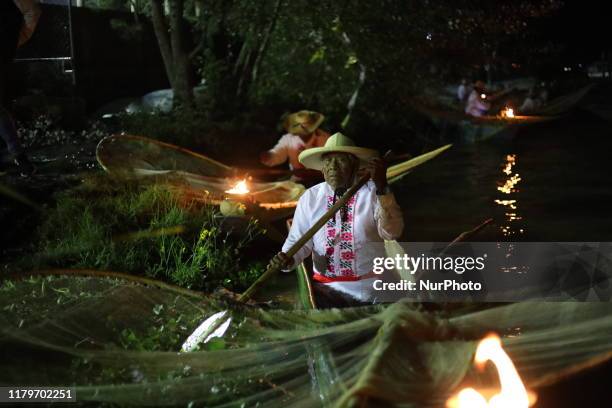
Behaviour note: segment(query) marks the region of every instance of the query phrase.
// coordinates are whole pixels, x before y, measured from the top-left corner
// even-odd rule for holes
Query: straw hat
[[[297,135],[307,135],[313,133],[318,128],[325,118],[323,114],[313,111],[303,110],[288,115],[284,121],[283,126],[287,132]]]
[[[298,158],[300,163],[302,163],[305,167],[310,169],[321,170],[323,165],[322,156],[327,153],[350,153],[357,157],[360,161],[360,166],[364,166],[367,161],[379,155],[376,150],[356,146],[354,141],[341,133],[334,133],[327,141],[323,147],[310,148],[301,152]]]

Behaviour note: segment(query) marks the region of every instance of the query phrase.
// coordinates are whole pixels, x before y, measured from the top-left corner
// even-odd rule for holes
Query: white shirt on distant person
[[[316,147],[323,147],[329,137],[328,133],[318,128],[311,136],[307,142],[304,142],[299,135],[288,133],[282,136],[274,147],[268,151],[269,157],[262,162],[267,166],[276,166],[288,161],[291,169],[301,169],[305,167],[299,162],[298,157],[301,152],[306,149]]]
[[[461,84],[458,86],[457,93],[457,97],[460,102],[462,102],[465,100],[468,89],[466,85],[465,84]]]
[[[474,89],[470,94],[467,101],[465,109],[465,113],[472,116],[479,117],[484,115],[490,108],[490,104],[481,98],[481,95]]]

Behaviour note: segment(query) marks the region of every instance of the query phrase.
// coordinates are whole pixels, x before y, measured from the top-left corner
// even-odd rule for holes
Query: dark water
[[[538,241],[612,241],[612,124],[589,114],[579,112],[558,120],[521,128],[512,140],[503,142],[494,141],[468,146],[455,146],[449,151],[419,168],[395,185],[394,189],[405,214],[406,226],[406,239],[410,241],[447,241],[472,228],[488,218],[493,218],[496,222],[475,236],[473,240]]]
[[[443,155],[420,167],[393,187],[404,211],[406,223],[406,241],[447,241],[472,228],[489,217],[496,221],[471,240],[534,241],[612,241],[612,124],[589,114],[579,112],[560,120],[522,128],[510,142],[494,142],[453,148]],[[604,364],[549,387],[538,389],[538,407],[570,408],[581,406],[610,406],[609,382],[612,375],[612,360]]]

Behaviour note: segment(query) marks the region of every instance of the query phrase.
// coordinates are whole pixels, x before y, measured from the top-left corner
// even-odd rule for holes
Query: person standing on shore
[[[15,165],[19,168],[21,175],[26,176],[34,173],[34,167],[30,162],[18,138],[16,127],[13,119],[7,108],[7,85],[9,81],[10,69],[16,54],[17,49],[28,41],[34,32],[41,13],[39,5],[37,0],[1,0],[0,5],[0,135],[8,147],[9,153],[13,156]]]

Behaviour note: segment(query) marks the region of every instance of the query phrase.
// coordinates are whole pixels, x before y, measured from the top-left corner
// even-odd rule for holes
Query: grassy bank
[[[105,175],[89,176],[78,188],[59,193],[55,206],[49,210],[36,233],[35,254],[20,265],[23,269],[64,268],[81,268],[125,272],[159,279],[194,290],[211,291],[220,286],[236,291],[241,291],[248,287],[263,270],[263,263],[245,258],[244,252],[263,231],[255,221],[251,221],[243,232],[223,231],[214,208],[190,201],[180,199],[163,185],[123,180],[114,180]]]

